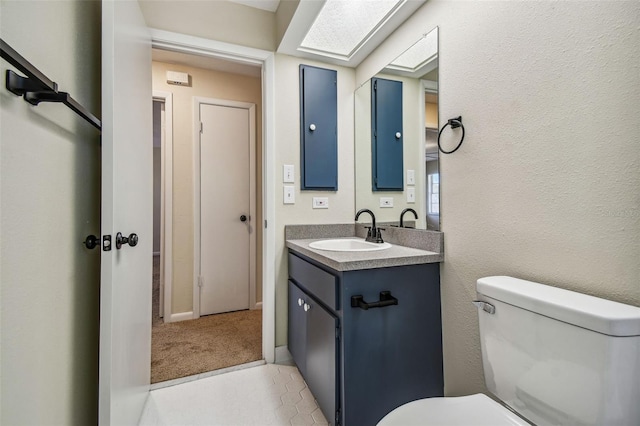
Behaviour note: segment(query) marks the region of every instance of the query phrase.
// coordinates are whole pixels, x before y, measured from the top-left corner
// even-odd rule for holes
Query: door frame
[[[256,228],[258,224],[254,225],[256,216],[256,119],[255,115],[256,109],[255,104],[251,103],[204,97],[193,96],[193,128],[194,184],[194,271],[193,294],[193,319],[200,318],[201,304],[201,282],[200,278],[201,270],[201,185],[201,144],[200,109],[201,105],[212,105],[249,110],[249,197],[250,201],[249,210],[249,225],[254,228],[250,234],[249,251],[249,309],[256,309]]]
[[[172,290],[172,264],[173,260],[172,249],[172,230],[173,220],[172,216],[173,184],[173,105],[171,92],[153,90],[153,101],[164,103],[164,126],[161,142],[161,196],[160,255],[160,315],[165,323],[171,322]]]
[[[262,185],[263,215],[264,222],[262,252],[262,351],[265,362],[275,363],[275,227],[276,184],[275,179],[275,56],[274,52],[226,43],[162,30],[150,29],[153,48],[203,56],[225,59],[262,66],[262,116],[263,120],[262,145],[263,176]]]

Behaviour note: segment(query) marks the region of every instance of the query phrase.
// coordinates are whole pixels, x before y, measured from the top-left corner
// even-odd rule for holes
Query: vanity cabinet
[[[349,426],[374,425],[389,412],[400,405],[417,399],[443,395],[442,352],[440,304],[439,265],[435,263],[349,271],[336,271],[299,253],[289,251],[289,314],[288,345],[293,358],[329,423]],[[364,309],[362,303],[381,302],[387,306]],[[395,297],[397,304],[392,304]]]

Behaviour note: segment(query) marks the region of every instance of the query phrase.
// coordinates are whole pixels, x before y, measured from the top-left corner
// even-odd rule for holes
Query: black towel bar
[[[23,77],[10,70],[6,71],[6,88],[11,92],[18,96],[22,96],[28,102],[33,105],[37,105],[41,102],[58,102],[64,104],[91,124],[101,131],[101,121],[76,101],[67,92],[58,92],[58,85],[50,79],[17,52],[0,38],[0,56],[27,76]]]

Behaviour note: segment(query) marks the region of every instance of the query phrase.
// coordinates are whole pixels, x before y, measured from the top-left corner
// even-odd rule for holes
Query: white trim
[[[276,239],[275,228],[276,182],[275,176],[276,172],[275,147],[275,58],[273,54],[269,54],[264,60],[262,72],[263,78],[263,121],[264,125],[263,132],[263,218],[265,222],[263,237],[263,322],[262,330],[263,342],[263,356],[266,362],[275,363],[275,333],[276,329],[275,320],[275,243]]]
[[[262,309],[262,302],[257,302],[252,309],[259,310],[257,309]]]
[[[170,315],[170,321],[168,322],[176,322],[194,319],[194,313],[192,312],[182,312],[180,313],[175,313]]]
[[[424,213],[419,221],[418,226],[422,229],[427,229],[428,227],[427,215],[432,216],[428,213],[429,209],[428,203],[429,203],[427,186],[428,182],[426,170],[425,152],[424,137],[426,125],[425,108],[425,93],[438,94],[438,82],[429,80],[420,80],[421,94],[419,97],[420,101],[421,132],[423,143],[419,144],[420,146],[419,159],[421,157],[419,174],[417,178],[417,183],[422,190],[423,201],[420,210],[425,212]],[[440,157],[438,163],[438,170],[440,170]],[[438,122],[439,120],[439,101],[438,103]]]
[[[154,29],[150,29],[152,41],[152,47],[179,52],[196,54],[203,56],[225,58],[242,62],[262,65],[263,115],[263,220],[270,225],[263,231],[263,319],[262,323],[263,353],[266,362],[271,363],[275,361],[275,206],[276,199],[275,182],[275,58],[273,52],[220,42],[197,37]]]
[[[163,101],[165,105],[164,124],[161,152],[161,246],[160,258],[161,306],[160,313],[165,322],[170,322],[172,317],[172,267],[173,259],[172,250],[173,210],[172,205],[173,195],[173,105],[171,92],[153,91],[153,100]]]
[[[201,314],[201,290],[200,283],[201,261],[201,160],[200,152],[201,132],[201,124],[200,109],[201,105],[214,105],[248,110],[249,119],[249,222],[256,217],[256,132],[255,128],[256,122],[255,112],[256,108],[255,104],[228,100],[194,96],[193,101],[194,136],[193,140],[194,164],[194,269],[193,296],[193,306],[194,318],[199,318]],[[250,232],[249,245],[249,296],[248,305],[249,309],[255,309],[256,297],[256,225],[252,225],[254,229]]]
[[[288,352],[288,347],[289,346],[285,345],[283,346],[279,346],[275,348],[275,362],[278,363],[284,363],[290,361],[293,359],[289,351]]]

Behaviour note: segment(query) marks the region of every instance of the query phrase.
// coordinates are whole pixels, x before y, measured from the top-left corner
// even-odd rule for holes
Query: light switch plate
[[[415,170],[407,170],[407,185],[415,185]]]
[[[283,165],[283,182],[288,183],[293,183],[295,182],[294,175],[294,165]]]
[[[406,190],[406,199],[407,203],[415,203],[415,187],[408,187]]]
[[[379,206],[382,208],[389,208],[393,207],[393,197],[380,197],[380,202]]]
[[[291,185],[285,185],[283,188],[283,203],[286,204],[295,204],[295,186]]]
[[[329,207],[328,198],[326,197],[313,197],[313,201],[312,208],[315,209],[328,209]]]

